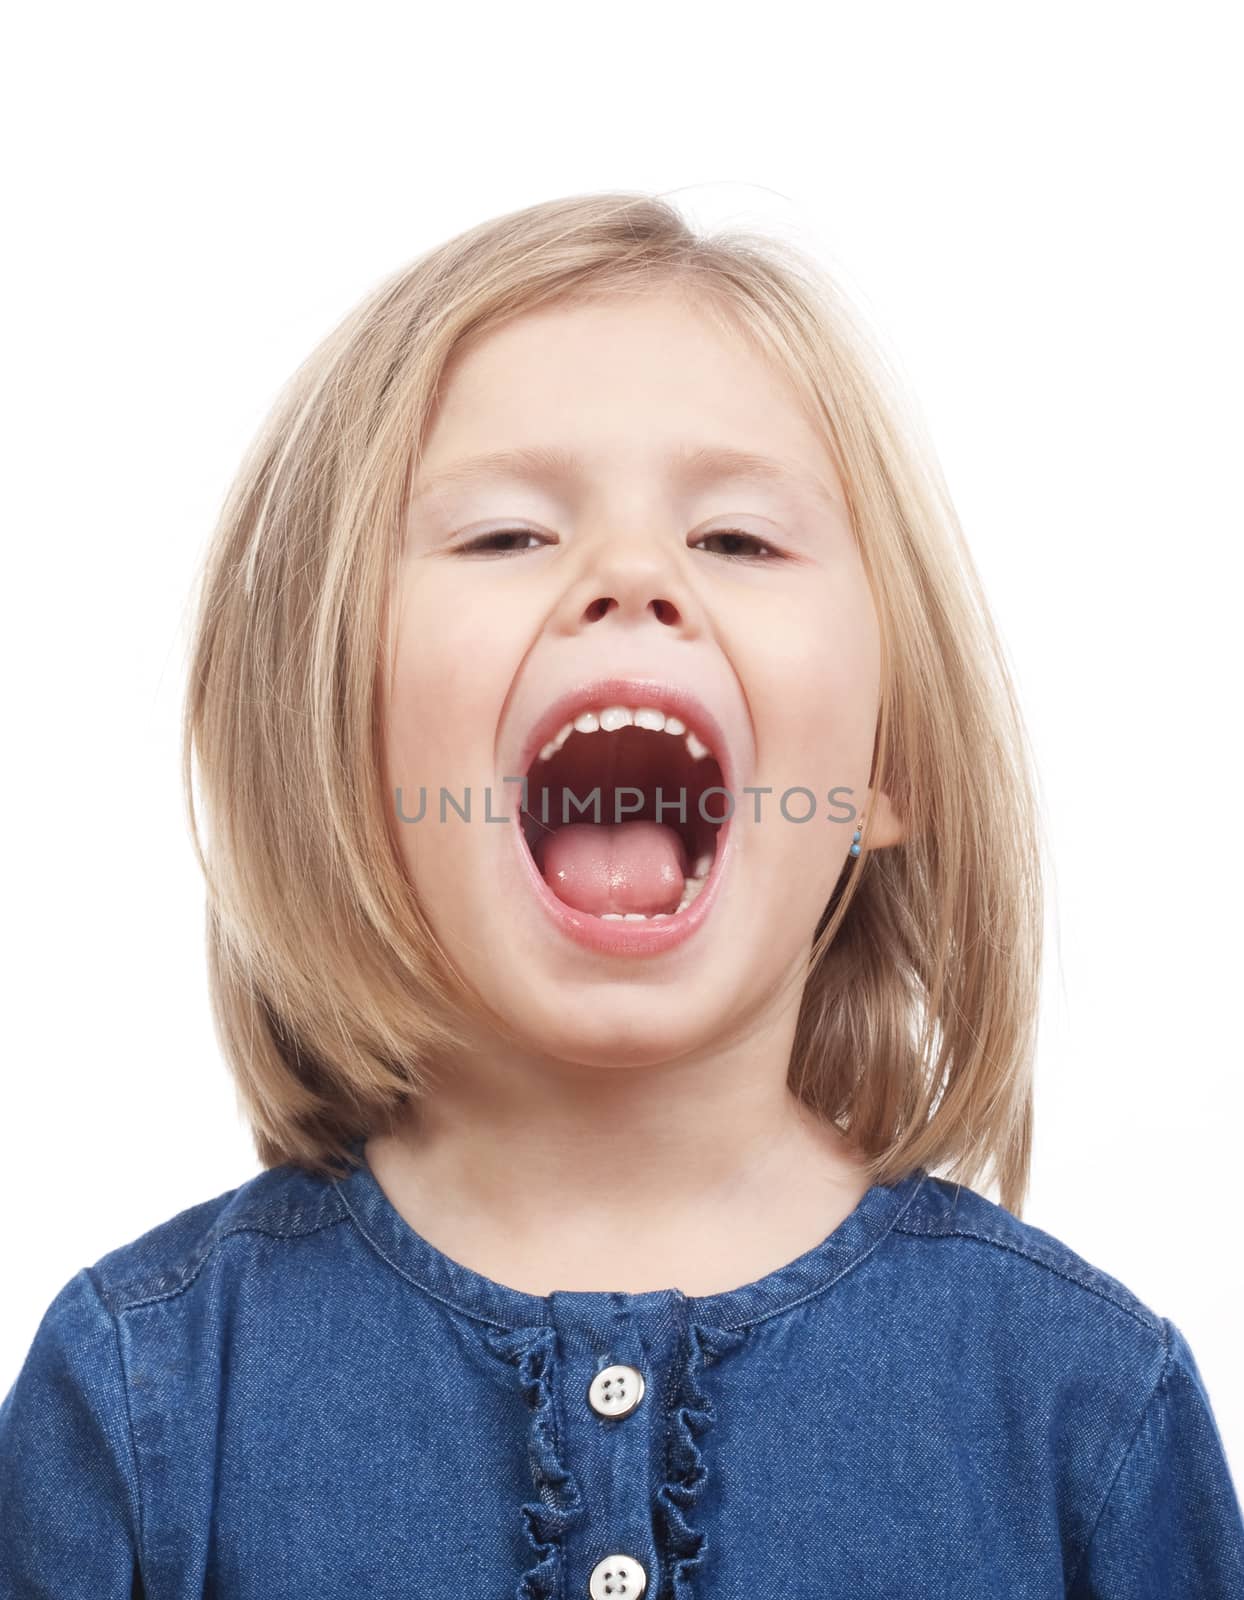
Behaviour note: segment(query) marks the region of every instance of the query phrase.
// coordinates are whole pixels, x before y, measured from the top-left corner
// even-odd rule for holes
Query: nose
[[[624,535],[605,539],[589,570],[581,575],[564,598],[561,619],[568,632],[612,616],[616,625],[636,625],[653,621],[684,636],[694,636],[701,628],[697,603],[673,559],[654,542]]]

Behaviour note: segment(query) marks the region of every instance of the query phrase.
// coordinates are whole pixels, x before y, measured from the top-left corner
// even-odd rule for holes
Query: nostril
[[[658,621],[666,625],[677,625],[679,618],[678,608],[666,599],[654,599],[650,604]],[[611,597],[598,597],[585,608],[585,619],[591,621],[598,620],[619,603]]]

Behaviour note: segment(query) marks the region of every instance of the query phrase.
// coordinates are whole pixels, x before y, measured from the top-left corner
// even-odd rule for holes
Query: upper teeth
[[[667,716],[660,709],[649,707],[632,708],[615,704],[597,711],[585,710],[566,723],[553,738],[541,748],[538,759],[547,760],[562,747],[572,731],[591,733],[600,730],[609,732],[631,725],[685,737],[686,748],[693,759],[698,760],[710,754],[708,747],[675,716]]]

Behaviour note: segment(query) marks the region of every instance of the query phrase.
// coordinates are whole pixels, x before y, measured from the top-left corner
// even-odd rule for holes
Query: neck
[[[396,1208],[416,1230],[451,1257],[513,1287],[521,1275],[537,1294],[555,1287],[629,1288],[678,1286],[688,1293],[710,1293],[756,1278],[819,1242],[853,1209],[871,1182],[865,1163],[838,1128],[817,1118],[790,1093],[785,1080],[790,1047],[765,1059],[740,1045],[708,1057],[642,1066],[596,1068],[497,1049],[455,1061],[430,1096],[366,1146],[369,1165]]]

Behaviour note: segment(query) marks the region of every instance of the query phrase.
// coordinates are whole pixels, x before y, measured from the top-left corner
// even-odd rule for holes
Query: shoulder
[[[969,1187],[926,1174],[912,1202],[895,1222],[914,1339],[931,1358],[933,1371],[955,1373],[963,1411],[986,1417],[990,1427],[1003,1415],[1012,1451],[1030,1451],[1034,1483],[1045,1473],[1058,1483],[1059,1503],[1095,1514],[1144,1417],[1171,1399],[1208,1411],[1208,1399],[1192,1352],[1180,1328],[1118,1278],[1050,1232],[1025,1221]],[[1087,1538],[1092,1516],[1079,1532]]]
[[[917,1267],[952,1294],[958,1312],[978,1325],[981,1336],[1009,1341],[1012,1349],[1043,1353],[1054,1367],[1116,1375],[1132,1393],[1148,1393],[1175,1364],[1194,1374],[1196,1365],[1178,1328],[1119,1278],[1082,1255],[1067,1242],[1025,1220],[967,1186],[927,1174],[915,1198],[895,1223],[896,1236],[908,1242]]]
[[[947,1263],[958,1258],[966,1271],[1013,1281],[1034,1293],[1045,1279],[1047,1292],[1055,1292],[1056,1285],[1065,1285],[1069,1302],[1105,1307],[1161,1338],[1163,1318],[1118,1278],[1086,1259],[1061,1238],[1019,1218],[999,1204],[964,1185],[929,1175],[922,1182],[917,1200],[896,1222],[896,1232],[928,1241]]]
[[[1065,1554],[1069,1595],[1135,1593],[1138,1555],[1147,1574],[1143,1594],[1187,1594],[1193,1567],[1225,1595],[1244,1570],[1244,1527],[1213,1409],[1190,1344],[1178,1324],[1149,1305],[1130,1286],[1053,1234],[1021,1219],[968,1187],[926,1174],[895,1226],[914,1350],[933,1352],[934,1390],[953,1394],[957,1426],[975,1433],[983,1459],[996,1439],[1005,1471],[1020,1474],[1031,1504],[1051,1506]]]
[[[242,1258],[261,1246],[264,1240],[297,1241],[340,1223],[347,1214],[334,1185],[292,1166],[284,1165],[262,1171],[242,1184],[175,1213],[100,1257],[74,1280],[87,1279],[106,1308],[115,1315],[142,1303],[182,1293],[202,1274],[207,1265],[225,1255]]]
[[[180,1538],[184,1509],[206,1499],[213,1479],[212,1447],[229,1377],[239,1360],[263,1361],[271,1348],[270,1327],[284,1315],[300,1328],[307,1301],[322,1291],[323,1271],[307,1271],[306,1251],[341,1236],[330,1231],[347,1213],[334,1185],[285,1165],[175,1213],[76,1272],[45,1308],[18,1374],[0,1403],[0,1574],[19,1573],[28,1581],[22,1592],[86,1592],[72,1586],[81,1550],[91,1549],[91,1581],[110,1594],[130,1593],[137,1547]],[[80,1536],[67,1544],[64,1531],[67,1515]]]
[[[264,1170],[239,1186],[178,1211],[78,1270],[46,1305],[8,1403],[8,1416],[0,1410],[0,1438],[17,1414],[37,1415],[47,1395],[58,1395],[67,1407],[99,1406],[109,1415],[137,1417],[161,1397],[165,1409],[189,1412],[195,1398],[210,1393],[236,1344],[228,1334],[240,1315],[262,1349],[273,1320],[297,1315],[301,1306],[321,1292],[340,1234],[332,1231],[350,1216],[335,1185],[291,1165]],[[307,1252],[318,1254],[315,1266],[308,1271]]]

